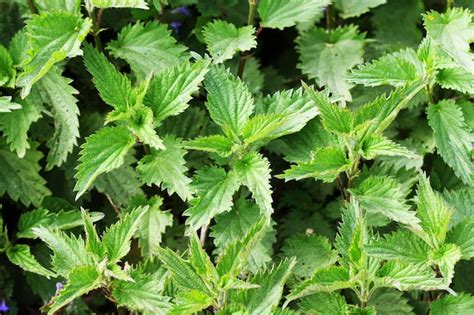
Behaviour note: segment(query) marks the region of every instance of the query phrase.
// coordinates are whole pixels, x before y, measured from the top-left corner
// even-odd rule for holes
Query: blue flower
[[[60,290],[62,290],[64,287],[63,283],[59,282],[57,282],[56,285],[56,294],[58,294]]]
[[[170,23],[171,28],[177,33],[179,32],[179,29],[182,25],[183,24],[179,21],[174,21]]]
[[[0,312],[8,312],[10,308],[9,307],[6,303],[5,299],[2,299],[2,302],[0,304]]]
[[[172,13],[179,14],[183,15],[187,17],[191,17],[192,15],[192,14],[189,8],[185,6],[181,6],[173,10]]]

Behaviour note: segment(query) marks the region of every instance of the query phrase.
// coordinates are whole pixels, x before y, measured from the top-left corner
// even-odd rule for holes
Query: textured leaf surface
[[[461,252],[462,258],[466,260],[474,257],[474,217],[469,217],[464,220],[455,226],[448,232],[447,236],[446,241],[450,243],[455,244],[459,247]]]
[[[456,296],[452,295],[446,295],[432,303],[430,308],[431,314],[436,315],[441,315],[464,314],[469,314],[474,308],[474,298],[471,294],[461,293]]]
[[[32,272],[44,276],[48,279],[55,276],[55,274],[44,267],[37,261],[35,257],[31,254],[29,245],[18,244],[8,248],[6,252],[8,259],[13,263],[21,268],[26,271]]]
[[[388,0],[335,0],[336,7],[341,11],[341,16],[344,18],[357,17],[373,8],[385,3]]]
[[[131,8],[148,9],[148,5],[146,1],[144,0],[90,0],[92,5],[99,8],[122,8],[127,7]]]
[[[0,86],[13,87],[14,87],[16,75],[16,71],[13,66],[13,61],[11,56],[9,52],[4,46],[0,44]]]
[[[255,30],[252,26],[246,26],[238,28],[232,24],[222,20],[218,20],[211,22],[204,27],[203,32],[204,39],[208,50],[216,63],[220,63],[228,59],[231,59],[236,52],[252,50],[251,49],[257,47],[256,38],[254,34]]]

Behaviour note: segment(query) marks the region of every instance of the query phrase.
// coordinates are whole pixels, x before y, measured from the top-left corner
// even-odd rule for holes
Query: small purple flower
[[[171,28],[177,33],[179,32],[179,29],[182,25],[183,24],[179,21],[174,21],[170,23]]]
[[[59,282],[57,282],[56,285],[56,294],[58,294],[60,290],[62,290],[64,287],[63,283]]]
[[[191,17],[192,15],[191,11],[188,7],[184,6],[182,6],[173,10],[172,13],[176,14],[180,14],[185,16],[187,17]]]
[[[10,308],[7,304],[5,300],[6,299],[2,299],[2,302],[0,304],[0,312],[8,312]]]

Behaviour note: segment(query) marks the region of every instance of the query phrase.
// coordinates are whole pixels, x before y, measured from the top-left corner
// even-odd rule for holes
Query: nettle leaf
[[[14,67],[13,66],[13,62],[12,57],[9,52],[4,46],[0,44],[0,86],[3,86],[13,88],[15,85],[16,71]]]
[[[461,251],[459,247],[454,244],[444,244],[431,253],[431,257],[432,263],[436,264],[445,280],[445,284],[450,284],[454,275],[454,268],[456,264],[461,258]]]
[[[189,260],[192,266],[196,271],[202,278],[207,280],[208,283],[216,283],[218,280],[218,275],[216,270],[210,258],[204,248],[202,244],[196,233],[191,233],[190,239],[189,250]]]
[[[155,22],[144,23],[138,22],[133,25],[129,25],[123,28],[119,34],[117,40],[112,41],[107,45],[107,49],[116,57],[126,60],[130,65],[132,69],[139,78],[143,79],[150,73],[157,74],[172,65],[186,61],[190,58],[186,52],[187,48],[176,41],[171,34],[166,25]]]
[[[187,171],[186,162],[184,158],[186,151],[180,147],[180,140],[172,136],[165,136],[163,140],[165,148],[166,149],[158,151],[154,149],[151,154],[146,155],[138,162],[137,170],[140,175],[141,180],[148,185],[154,184],[167,190],[170,195],[176,192],[184,202],[193,198],[193,192],[190,186],[192,180],[185,175]]]
[[[205,78],[205,86],[208,92],[208,100],[206,104],[212,120],[219,125],[227,136],[234,139],[238,139],[238,136],[247,122],[255,107],[253,98],[246,85],[239,79],[232,75],[229,71],[222,67],[218,66],[213,66]]]
[[[311,278],[303,282],[293,289],[287,297],[285,304],[305,296],[319,292],[331,292],[342,289],[352,287],[352,282],[350,278],[349,272],[345,267],[337,266],[330,266],[330,267],[319,269],[315,271]]]
[[[26,245],[21,244],[17,244],[10,247],[8,247],[6,252],[7,256],[10,261],[24,270],[38,274],[44,276],[48,279],[55,276],[55,274],[41,265],[31,253],[30,251],[30,247]]]
[[[259,15],[262,20],[261,25],[266,28],[273,28],[282,29],[296,25],[298,23],[305,23],[310,21],[322,12],[324,8],[330,4],[330,0],[291,0],[287,1],[283,0],[261,0],[258,4],[258,9]]]
[[[224,157],[230,156],[232,154],[234,143],[234,141],[225,136],[221,135],[213,135],[211,136],[205,136],[196,138],[192,140],[186,141],[182,144],[185,148],[190,149],[204,151],[214,153],[216,153],[221,156]],[[250,121],[246,126],[250,123],[251,119]]]
[[[216,224],[211,227],[211,235],[214,239],[214,243],[216,247],[216,252],[220,253],[231,243],[243,238],[254,223],[261,219],[261,215],[257,206],[241,197],[235,203],[234,207],[231,211],[219,215],[215,217]],[[262,239],[258,241],[251,250],[248,260],[248,269],[253,272],[257,272],[261,268],[271,262],[272,246],[275,241],[275,237],[273,229],[269,226],[263,233]]]
[[[400,184],[393,178],[386,176],[375,176],[371,175],[365,179],[355,187],[350,190],[352,195],[360,202],[361,207],[370,213],[379,213],[397,222],[406,224],[416,229],[420,229],[420,219],[417,218],[415,212],[411,211],[405,200],[404,191]]]
[[[151,148],[159,150],[165,148],[162,140],[157,134],[154,128],[154,122],[153,113],[151,109],[147,107],[140,105],[136,105],[129,110],[125,116],[130,113],[130,116],[125,118],[127,122],[130,129],[139,140],[145,144],[148,144]]]
[[[449,222],[453,211],[440,194],[436,193],[431,187],[428,179],[423,175],[422,175],[419,183],[417,195],[418,199],[417,216],[420,220],[420,224],[424,232],[424,237],[428,244],[435,248],[438,247],[444,243],[448,229]]]
[[[377,289],[371,296],[367,304],[374,307],[377,313],[377,314],[384,315],[398,314],[403,315],[414,315],[413,306],[410,305],[408,298],[404,297],[402,292],[392,289]]]
[[[47,144],[50,149],[47,159],[47,164],[46,169],[49,170],[56,166],[60,166],[66,161],[68,154],[72,152],[73,148],[77,145],[77,139],[79,136],[79,120],[78,122],[79,109],[77,105],[77,99],[73,96],[79,92],[71,86],[72,80],[64,77],[54,69],[48,72],[42,79],[37,82],[36,88],[43,102],[51,106],[54,119],[55,131],[51,139],[48,140]]]
[[[34,149],[28,150],[22,160],[16,154],[11,152],[5,144],[0,142],[0,166],[0,195],[7,193],[12,200],[16,201],[20,200],[24,205],[28,206],[32,204],[36,206],[40,206],[42,199],[46,196],[51,195],[50,191],[46,186],[46,181],[40,176],[39,172],[41,168],[38,162],[42,158],[42,154]]]
[[[318,269],[328,267],[337,261],[337,253],[332,248],[328,240],[324,236],[311,235],[297,234],[287,238],[282,248],[282,255],[289,258],[294,257],[296,258],[296,264],[293,270],[293,274],[298,277],[304,278],[308,278]]]
[[[362,248],[365,244],[365,237],[363,234],[365,230],[365,223],[362,216],[362,211],[357,201],[353,197],[348,205],[343,209],[341,221],[338,228],[338,233],[335,240],[335,246],[342,258],[340,261],[342,266],[349,267],[353,267],[354,263],[360,266],[360,261],[363,256]]]
[[[78,191],[76,199],[85,193],[99,175],[118,168],[124,163],[124,158],[127,153],[135,143],[135,139],[125,127],[107,127],[101,129],[96,133],[86,139],[86,141],[81,147],[81,156],[79,159],[80,163],[77,167],[77,172],[75,176],[77,180],[74,190]]]
[[[29,93],[32,86],[48,72],[54,64],[63,60],[68,57],[70,58],[81,54],[80,46],[92,26],[92,22],[89,18],[83,19],[73,13],[59,12],[46,13],[39,15],[33,15],[33,18],[27,22],[26,30],[28,38],[28,57],[22,62],[21,66],[23,70],[19,75],[17,79],[17,85],[23,88],[21,94],[22,98],[26,97]]]
[[[436,79],[437,83],[441,86],[446,89],[456,90],[468,94],[474,94],[474,74],[469,73],[465,69],[460,67],[454,68],[448,68],[439,70]]]
[[[12,97],[8,96],[0,96],[0,114],[3,113],[7,113],[21,108],[21,105],[12,101]]]
[[[81,1],[79,0],[35,0],[35,5],[39,12],[65,11],[68,12],[73,13],[78,15],[80,13],[80,9]]]
[[[437,315],[467,314],[469,314],[474,308],[474,297],[469,294],[460,292],[456,295],[445,295],[439,299],[431,303],[430,308],[430,314]]]
[[[443,193],[443,197],[454,210],[449,225],[449,229],[461,222],[465,219],[474,215],[474,212],[472,208],[472,204],[474,204],[474,188],[465,188],[456,190],[446,191]]]
[[[423,80],[425,75],[423,65],[416,53],[413,49],[408,48],[391,54],[384,55],[380,58],[372,62],[361,65],[357,68],[352,70],[348,77],[350,81],[358,84],[362,84],[366,86],[372,86],[389,85],[399,87],[412,82]]]
[[[318,85],[327,87],[332,94],[346,101],[353,100],[350,93],[351,85],[346,79],[347,71],[359,64],[363,62],[363,55],[364,35],[360,34],[356,26],[340,27],[329,32],[321,28],[314,28],[303,33],[296,41],[299,54],[300,54],[298,67],[311,79],[315,79]]]
[[[453,227],[447,234],[446,238],[446,242],[450,243],[455,244],[460,248],[462,259],[466,260],[474,257],[474,215],[465,219]]]
[[[16,151],[19,158],[23,158],[30,147],[30,143],[28,141],[28,132],[32,123],[36,122],[41,116],[41,110],[33,98],[29,97],[24,100],[14,100],[18,103],[11,103],[22,107],[14,109],[16,106],[13,107],[14,111],[0,113],[0,130],[2,130],[7,143],[8,143],[11,151]]]
[[[283,292],[284,286],[295,265],[295,259],[285,259],[278,264],[267,270],[263,270],[250,277],[249,282],[258,285],[259,287],[255,289],[251,289],[246,292],[244,303],[246,309],[249,313],[254,315],[261,314],[272,314],[272,312],[279,304]]]
[[[93,81],[98,91],[101,98],[109,105],[113,107],[118,111],[123,112],[128,108],[132,90],[131,83],[127,77],[119,72],[107,59],[105,56],[90,45],[85,45],[84,50],[84,62],[87,69],[93,76]]]
[[[213,58],[215,63],[220,63],[233,57],[236,52],[241,52],[250,50],[257,45],[255,33],[255,28],[252,26],[246,26],[238,28],[233,24],[222,20],[216,20],[209,23],[203,28],[203,36],[209,52]]]
[[[452,100],[441,100],[438,104],[429,106],[427,110],[428,118],[428,122],[434,132],[435,141],[438,152],[446,163],[452,168],[458,178],[467,184],[471,183],[474,170],[470,155],[473,148],[474,136],[471,131],[466,125],[461,108]]]
[[[192,94],[198,91],[200,85],[208,71],[209,60],[199,60],[192,64],[188,62],[177,64],[175,66],[169,67],[154,76],[149,86],[145,97],[143,101],[145,105],[149,107],[153,110],[154,118],[154,124],[157,125],[167,117],[177,115],[183,112],[189,106],[188,102],[192,99]]]
[[[103,235],[102,239],[108,255],[107,257],[109,263],[114,263],[118,261],[130,251],[130,243],[133,236],[139,227],[140,221],[144,214],[148,211],[148,207],[138,207],[126,214],[116,223],[107,228]]]
[[[146,1],[144,0],[90,0],[90,3],[94,6],[100,8],[124,8],[128,7],[131,8],[148,9],[148,5]]]
[[[341,15],[344,19],[359,16],[369,11],[370,9],[386,3],[388,0],[336,0],[335,3],[336,7],[341,11]]]
[[[270,217],[273,212],[270,180],[271,176],[270,164],[267,158],[264,157],[260,154],[253,152],[244,156],[235,163],[234,168],[240,178],[241,183],[247,187],[250,191],[257,204],[259,205],[261,212]]]
[[[298,305],[298,307],[304,312],[308,314],[329,314],[333,315],[340,314],[347,314],[349,311],[349,307],[346,302],[343,296],[338,293],[332,292],[321,292],[302,298]]]
[[[345,152],[340,148],[331,146],[322,148],[316,151],[311,161],[304,163],[300,163],[296,165],[292,165],[290,169],[285,171],[283,174],[276,177],[283,178],[287,181],[292,180],[299,180],[307,178],[313,178],[321,180],[328,183],[334,181],[340,173],[350,168],[350,162],[347,157]]]
[[[56,312],[75,299],[101,286],[103,280],[101,275],[95,266],[84,266],[73,269],[67,276],[67,283],[64,288],[59,291],[57,295],[53,297],[52,302],[48,310],[48,315],[56,314]]]
[[[197,192],[197,197],[191,201],[192,206],[186,210],[185,215],[189,217],[186,223],[196,230],[202,226],[209,223],[214,216],[220,213],[230,211],[233,203],[232,198],[234,194],[240,186],[239,176],[233,171],[227,173],[224,169],[217,167],[208,167],[197,171],[193,186]]]
[[[150,199],[148,208],[140,219],[139,226],[137,230],[139,245],[142,252],[145,257],[150,257],[156,255],[157,249],[162,240],[162,237],[167,227],[172,226],[173,222],[173,216],[171,212],[161,210],[162,203],[162,199],[158,197],[154,197]]]
[[[424,25],[427,31],[427,35],[448,55],[460,66],[466,70],[469,74],[474,74],[474,55],[470,51],[470,44],[473,40],[472,32],[474,31],[474,27],[472,24],[472,14],[470,10],[459,8],[452,8],[443,13],[432,11],[424,15]]]
[[[404,157],[415,160],[421,160],[422,157],[413,152],[397,143],[383,136],[374,135],[370,135],[365,137],[362,143],[362,155],[365,159],[370,160],[380,155],[385,156],[399,156]]]

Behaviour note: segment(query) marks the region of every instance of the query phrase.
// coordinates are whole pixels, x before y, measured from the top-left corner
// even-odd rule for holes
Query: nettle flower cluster
[[[386,53],[377,53],[364,64],[364,47],[370,42],[357,26],[346,23],[387,1],[313,0],[243,0],[248,25],[238,27],[213,11],[215,2],[225,10],[237,10],[237,1],[170,1],[120,0],[53,1],[35,0],[23,5],[27,24],[6,44],[0,47],[0,193],[25,206],[14,225],[0,221],[0,252],[10,264],[57,284],[51,291],[33,288],[45,301],[42,310],[49,314],[91,312],[82,296],[100,296],[117,307],[118,313],[181,314],[414,314],[410,301],[417,300],[416,313],[467,314],[474,312],[474,297],[453,288],[456,263],[474,257],[474,212],[473,173],[474,112],[469,96],[474,94],[474,57],[469,44],[474,41],[473,13],[468,9],[450,6],[444,13],[429,11],[422,15],[425,36],[409,44],[407,37],[392,42],[403,48],[384,47]],[[269,29],[281,30],[296,26],[299,34],[295,41],[303,80],[301,86],[265,93],[258,61],[250,52],[257,48],[257,36]],[[102,23],[111,8],[134,8],[133,14],[115,36],[106,42]],[[175,15],[192,19],[196,8],[202,15],[195,30],[199,45],[190,44],[194,52],[174,38],[164,21],[169,22],[175,33],[181,33],[185,23]],[[318,206],[336,221],[337,230],[324,235],[326,220],[313,215],[314,199],[310,196],[318,189],[321,196],[338,196]],[[90,212],[78,206],[94,200],[96,192],[105,195],[113,211]],[[300,189],[310,197],[307,205],[295,189],[274,203],[271,183]],[[0,312],[9,312],[12,293],[5,280],[0,295]],[[274,210],[286,202],[303,209],[282,218]],[[440,193],[446,173],[452,173],[458,189]],[[67,180],[59,188],[54,185],[56,169],[63,171]],[[169,195],[184,211],[167,211]],[[311,220],[316,220],[315,229],[293,234]],[[272,253],[277,234],[283,244],[280,254]],[[81,78],[81,95],[68,76]],[[388,1],[387,9],[400,8],[396,1]],[[100,109],[81,104],[93,99]],[[324,12],[326,27],[316,26]],[[426,162],[438,155],[438,167]],[[43,255],[33,254],[40,241]],[[84,120],[79,130],[79,112]],[[180,7],[188,2],[196,7]],[[272,167],[279,173],[272,178]]]

